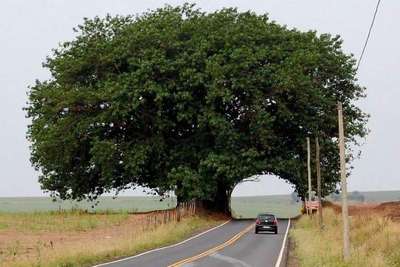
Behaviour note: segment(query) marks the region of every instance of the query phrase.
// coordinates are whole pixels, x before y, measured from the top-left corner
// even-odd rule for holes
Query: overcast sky
[[[40,66],[45,58],[58,43],[73,38],[73,27],[81,23],[84,17],[103,16],[107,14],[134,14],[162,6],[166,3],[174,5],[181,4],[185,1],[168,1],[148,0],[144,1],[122,0],[83,0],[0,0],[0,7],[0,169],[0,197],[13,196],[38,196],[42,195],[37,179],[38,175],[33,169],[29,161],[29,145],[25,137],[28,122],[22,109],[26,102],[27,85],[33,84],[35,79],[48,79],[50,74]],[[359,70],[359,83],[367,87],[368,97],[360,103],[364,110],[372,115],[369,124],[371,132],[362,148],[363,153],[361,159],[355,162],[355,169],[349,180],[349,190],[400,190],[400,182],[397,166],[400,162],[400,139],[398,135],[400,128],[400,91],[397,87],[400,83],[400,51],[399,47],[400,1],[387,0],[382,3],[366,54]],[[280,23],[303,30],[316,30],[321,33],[340,34],[344,40],[344,51],[359,56],[375,6],[376,0],[340,0],[332,1],[310,0],[305,1],[291,0],[249,0],[226,1],[195,1],[203,10],[211,11],[225,7],[237,7],[241,10],[250,10],[260,13],[269,13],[270,18]],[[290,191],[290,186],[275,178],[266,177],[259,183],[251,183],[239,186],[235,191],[235,195],[253,195],[286,193]]]

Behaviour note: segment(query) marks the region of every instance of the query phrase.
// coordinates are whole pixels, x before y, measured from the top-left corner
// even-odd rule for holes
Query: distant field
[[[54,202],[49,198],[44,197],[10,198],[0,198],[0,212],[32,212],[81,209],[91,211],[112,211],[139,212],[173,208],[176,204],[176,198],[170,198],[160,201],[160,197],[119,197],[115,199],[111,197],[101,197],[97,206],[91,207],[95,203],[67,201],[59,202]],[[292,217],[298,215],[301,203],[292,202],[290,195],[274,195],[271,196],[233,197],[231,203],[234,216],[238,218],[254,218],[260,212],[271,212],[276,214],[280,217]],[[400,191],[377,191],[375,192],[359,192],[365,197],[365,202],[375,202],[400,201]]]
[[[30,212],[53,211],[62,210],[81,209],[91,211],[114,211],[137,212],[142,212],[154,210],[167,209],[172,208],[176,206],[176,202],[175,198],[168,198],[161,201],[159,197],[119,197],[115,199],[111,197],[100,197],[98,205],[94,205],[95,203],[84,201],[79,202],[73,201],[61,201],[53,202],[51,198],[45,197],[27,197],[5,198],[0,198],[0,212]]]
[[[270,212],[280,217],[287,218],[294,217],[300,214],[301,203],[292,201],[290,195],[273,195],[271,196],[265,196],[243,197],[233,197],[231,201],[231,205],[233,212],[234,217],[239,218],[255,218],[259,212]]]
[[[45,197],[30,197],[28,198],[0,198],[0,212],[35,212],[80,209],[91,211],[112,211],[139,212],[173,208],[176,204],[176,198],[170,198],[160,201],[160,197],[121,197],[114,199],[111,197],[102,197],[97,205],[92,207],[93,204],[85,201],[79,202],[70,201],[54,202],[49,198]],[[281,195],[277,196],[238,197],[232,197],[232,209],[235,217],[242,218],[253,218],[260,212],[272,212],[281,217],[291,217],[297,215],[300,207],[298,203],[291,203],[290,195]]]
[[[372,203],[377,203],[395,201],[400,201],[400,191],[366,191],[362,192],[358,191],[352,191],[354,192],[349,192],[349,199],[350,203],[357,203],[361,202]],[[335,195],[332,195],[327,198],[327,200],[334,201],[340,201],[342,197],[338,194]],[[360,197],[361,195],[361,200],[360,198],[356,199],[353,198],[355,194]]]
[[[366,203],[367,202],[381,202],[396,201],[400,201],[400,191],[372,191],[368,192],[359,192],[363,195],[364,195]]]

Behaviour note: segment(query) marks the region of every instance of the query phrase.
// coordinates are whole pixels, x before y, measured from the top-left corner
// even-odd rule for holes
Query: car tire
[[[274,234],[278,234],[278,230],[276,230],[275,229]]]
[[[258,230],[256,228],[255,233],[256,234],[258,234]]]

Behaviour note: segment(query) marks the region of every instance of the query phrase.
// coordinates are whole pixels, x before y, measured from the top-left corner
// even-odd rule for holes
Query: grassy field
[[[366,203],[367,202],[372,202],[376,203],[383,202],[396,201],[400,201],[400,191],[371,191],[369,192],[361,192],[363,196],[364,195]]]
[[[6,213],[0,214],[0,255],[0,267],[23,267],[27,266],[55,267],[63,266],[67,267],[82,266],[91,266],[96,263],[107,261],[121,257],[136,254],[154,248],[177,242],[199,231],[221,223],[225,218],[202,216],[186,217],[179,223],[174,221],[164,224],[154,224],[149,228],[149,215],[137,214],[92,214],[73,211],[65,211],[63,212],[47,212],[26,214],[16,213]]]
[[[239,218],[255,218],[259,212],[269,212],[273,213],[279,217],[284,218],[290,218],[299,215],[301,206],[301,203],[293,202],[290,197],[290,195],[275,195],[271,196],[266,196],[244,197],[233,197],[231,201],[231,205],[234,217]]]
[[[34,233],[44,231],[56,232],[71,231],[86,231],[104,227],[110,227],[124,223],[129,217],[128,213],[124,212],[119,213],[89,214],[81,211],[73,210],[74,211],[50,212],[16,213],[0,213],[0,231],[9,229],[17,231],[20,233]]]
[[[86,210],[90,212],[106,211],[121,212],[140,212],[173,208],[176,204],[176,199],[172,197],[161,201],[159,197],[119,197],[115,199],[111,197],[101,197],[98,205],[92,207],[94,203],[69,201],[57,202],[53,202],[50,198],[42,197],[1,198],[0,199],[0,212],[36,212],[66,210]],[[271,212],[275,213],[280,217],[291,217],[299,215],[300,203],[293,203],[291,199],[290,195],[273,195],[271,196],[233,197],[231,201],[231,205],[234,215],[239,218],[253,218],[260,212]],[[400,200],[400,191],[378,191],[374,192],[361,192],[364,196],[366,202],[377,202],[396,201]]]
[[[173,208],[176,204],[176,198],[168,198],[161,201],[159,197],[147,196],[149,197],[120,197],[116,198],[108,197],[100,197],[98,205],[94,203],[83,201],[79,202],[75,201],[53,201],[47,197],[26,197],[4,198],[0,198],[0,212],[39,212],[48,211],[71,210],[73,209],[78,210],[87,210],[90,212],[96,211],[141,212]]]
[[[52,202],[51,198],[39,197],[34,197],[30,198],[0,198],[0,213],[22,213],[43,212],[65,210],[86,210],[90,212],[117,212],[121,213],[134,212],[139,212],[173,208],[176,204],[176,198],[169,198],[162,201],[157,197],[121,197],[114,199],[111,197],[101,197],[98,205],[92,208],[92,203],[84,202],[74,202],[70,201],[58,202]],[[254,218],[260,212],[271,212],[275,213],[280,217],[292,217],[298,215],[300,207],[298,203],[292,203],[289,195],[276,195],[274,196],[240,197],[233,197],[231,204],[234,216],[238,218]]]
[[[349,192],[349,201],[353,203],[358,203],[362,202],[371,203],[377,203],[393,201],[400,201],[400,191],[369,191],[359,192],[355,191],[355,192]],[[328,197],[327,196],[327,200],[332,201],[338,201],[342,200],[340,194],[333,194]],[[362,199],[353,197],[356,192],[357,194],[358,197],[362,197]]]
[[[311,218],[304,216],[295,224],[295,228],[291,232],[291,237],[294,238],[296,244],[294,254],[300,267],[312,267],[316,266],[327,267],[363,267],[367,266],[380,267],[391,267],[400,266],[400,223],[379,215],[374,212],[368,213],[362,213],[351,216],[351,252],[352,256],[349,262],[342,261],[342,230],[341,213],[334,212],[332,209],[325,209],[324,214],[324,230],[320,231],[317,224],[316,218]]]

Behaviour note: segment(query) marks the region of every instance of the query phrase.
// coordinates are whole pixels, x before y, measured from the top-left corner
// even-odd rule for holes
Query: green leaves
[[[138,185],[151,187],[161,194],[173,189],[181,200],[194,198],[223,201],[219,195],[228,198],[235,185],[245,178],[256,174],[273,173],[292,183],[300,194],[304,194],[305,154],[304,137],[319,135],[322,146],[323,177],[327,193],[334,188],[338,179],[338,162],[336,150],[336,103],[340,100],[345,104],[347,140],[354,143],[367,132],[365,125],[367,117],[353,102],[363,95],[364,89],[356,84],[353,58],[342,53],[340,37],[288,29],[251,12],[240,13],[235,9],[223,9],[206,15],[190,4],[179,7],[168,6],[136,17],[113,17],[86,19],[77,29],[77,38],[63,44],[47,59],[45,66],[53,73],[49,81],[38,82],[30,89],[27,116],[33,121],[28,130],[28,137],[32,144],[32,164],[43,173],[40,179],[43,188],[63,198],[91,197],[113,189],[120,190]]]

